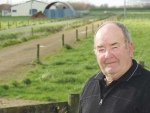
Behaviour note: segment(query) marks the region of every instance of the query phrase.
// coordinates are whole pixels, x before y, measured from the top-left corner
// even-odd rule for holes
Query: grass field
[[[69,93],[73,92],[80,93],[85,81],[94,73],[96,73],[99,69],[97,65],[95,57],[93,53],[93,46],[92,44],[93,40],[91,36],[90,36],[88,40],[87,39],[77,42],[77,47],[75,47],[71,48],[69,45],[62,49],[57,53],[53,55],[47,56],[43,61],[42,59],[43,63],[42,65],[37,65],[36,69],[34,71],[30,71],[24,80],[20,83],[16,81],[12,81],[12,83],[3,85],[0,88],[0,95],[2,96],[6,96],[24,98],[51,101],[62,101],[66,100]],[[71,49],[66,49],[66,48],[70,48]]]
[[[55,53],[53,55],[49,55],[42,59],[43,64],[39,65],[36,65],[36,68],[32,71],[29,72],[22,82],[12,81],[11,83],[7,84],[0,85],[0,96],[14,97],[34,100],[55,101],[63,101],[67,100],[68,94],[71,93],[81,93],[81,91],[84,85],[88,78],[99,71],[100,71],[95,56],[93,52],[93,36],[91,35],[90,34],[88,38],[84,38],[76,43],[76,46],[73,47],[69,45],[67,45],[63,48],[59,50]],[[122,22],[127,25],[131,33],[133,42],[134,42],[134,57],[132,57],[138,61],[144,61],[146,66],[146,68],[150,69],[150,60],[149,56],[150,46],[149,40],[150,32],[149,33],[150,20],[146,17],[149,17],[149,13],[145,18],[139,16],[133,16],[128,19],[121,18],[119,21]],[[131,16],[133,13],[132,11]]]
[[[139,61],[145,61],[145,64],[148,69],[150,69],[150,58],[148,57],[150,53],[149,54],[150,50],[150,47],[149,49],[150,45],[149,38],[150,34],[149,29],[150,24],[150,20],[144,19],[146,20],[142,19],[144,20],[138,19],[140,20],[125,20],[121,22],[127,23],[126,24],[129,28],[131,33],[134,44],[135,49],[134,52],[134,58],[138,60]]]

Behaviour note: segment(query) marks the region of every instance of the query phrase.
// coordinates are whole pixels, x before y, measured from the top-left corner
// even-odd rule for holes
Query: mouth
[[[112,64],[117,62],[108,62],[105,64]]]
[[[116,61],[112,61],[110,62],[106,62],[106,65],[111,65],[116,64]]]

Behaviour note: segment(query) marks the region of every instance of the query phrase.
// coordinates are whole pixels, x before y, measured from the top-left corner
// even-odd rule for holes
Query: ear
[[[132,58],[133,54],[133,49],[134,51],[133,47],[134,49],[133,44],[132,42],[131,42],[129,42],[129,53]]]

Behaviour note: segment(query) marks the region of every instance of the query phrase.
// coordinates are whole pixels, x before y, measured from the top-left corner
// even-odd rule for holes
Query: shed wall
[[[71,13],[73,12],[69,9],[46,9],[44,12],[44,15],[45,13],[46,17],[51,18],[59,18],[66,17],[75,16]]]
[[[14,16],[31,16],[30,12],[31,8],[31,2],[28,2],[14,6],[11,7],[11,15]],[[41,11],[42,11],[42,13],[47,5],[47,3],[38,2],[34,1],[32,4],[32,9],[34,10],[34,14],[36,10],[38,12]]]

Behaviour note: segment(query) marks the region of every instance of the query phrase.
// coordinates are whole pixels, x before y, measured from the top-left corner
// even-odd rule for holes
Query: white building
[[[15,5],[11,7],[11,16],[30,16],[36,12],[42,11],[43,12],[45,8],[45,7],[49,4],[44,2],[38,1],[34,1],[30,2],[32,1],[28,1],[26,2],[21,4]],[[32,13],[31,11],[32,8]]]
[[[11,15],[10,11],[6,10],[2,10],[2,16],[10,16]]]

